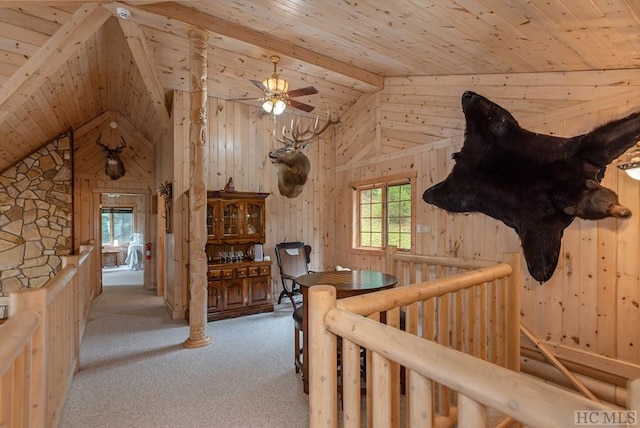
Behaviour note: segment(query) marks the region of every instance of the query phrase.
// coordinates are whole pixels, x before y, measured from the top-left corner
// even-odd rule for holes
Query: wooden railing
[[[338,397],[342,400],[342,419],[345,427],[358,427],[364,418],[369,426],[399,426],[401,420],[408,421],[413,410],[437,426],[451,426],[456,423],[460,398],[456,388],[447,383],[438,381],[434,384],[414,372],[419,367],[407,363],[417,358],[410,347],[405,353],[406,360],[388,359],[392,348],[407,336],[414,340],[465,353],[515,371],[519,370],[520,322],[519,303],[519,254],[508,254],[509,263],[425,256],[392,251],[388,251],[386,272],[398,276],[398,288],[346,298],[318,308],[311,296],[309,309],[311,389],[310,403],[311,425],[337,417]],[[366,414],[362,414],[361,392],[363,385],[366,390]],[[336,354],[337,336],[341,338],[341,350]],[[375,330],[371,343],[366,340],[367,334]],[[382,422],[373,413],[383,411]],[[313,286],[314,296],[324,289]],[[320,402],[322,417],[316,419]],[[340,378],[340,388],[336,389],[338,374]],[[406,399],[406,405],[401,406],[401,399]],[[317,347],[326,339],[325,346]],[[393,336],[400,332],[399,340]],[[379,384],[384,377],[384,387]]]
[[[73,375],[79,364],[79,346],[90,311],[96,285],[91,282],[91,256],[92,246],[81,246],[79,256],[63,256],[63,266],[60,272],[43,287],[35,289],[23,289],[10,294],[9,305],[9,318],[0,328],[0,405],[0,427],[57,427]]]
[[[640,408],[640,379],[629,383],[628,411],[600,403],[519,373],[519,255],[509,255],[509,263],[481,262],[413,255],[390,251],[387,261],[387,271],[399,277],[399,288],[337,300],[334,287],[320,285],[309,289],[310,397],[310,427],[361,427],[363,420],[368,427],[426,427],[439,426],[484,427],[488,411],[504,419],[497,426],[504,427],[520,423],[532,427],[565,427],[597,420],[607,422],[608,426],[626,426],[627,421],[636,425]],[[361,371],[365,371],[366,400],[361,400]],[[338,398],[342,398],[342,411],[338,411]]]

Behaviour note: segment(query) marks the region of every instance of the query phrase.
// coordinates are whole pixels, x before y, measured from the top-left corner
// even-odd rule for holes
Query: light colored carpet
[[[183,320],[171,320],[162,306],[162,298],[139,286],[104,287],[104,292],[95,301],[80,350],[80,370],[74,377],[60,423],[61,428],[134,427],[138,428],[233,427],[297,428],[308,426],[308,396],[303,393],[301,375],[295,373],[293,362],[293,324],[291,304],[278,305],[276,312],[207,323],[208,333],[214,340],[207,348],[187,349],[181,345],[189,337],[189,328]]]
[[[135,285],[142,285],[144,280],[144,270],[133,271],[127,265],[122,265],[118,267],[108,267],[103,269],[102,272],[103,286]]]

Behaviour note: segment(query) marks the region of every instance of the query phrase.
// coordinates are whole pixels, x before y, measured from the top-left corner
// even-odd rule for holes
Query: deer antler
[[[282,131],[282,138],[279,138],[274,131],[273,137],[279,142],[287,146],[292,146],[297,149],[304,146],[315,137],[323,133],[330,125],[340,123],[339,119],[334,121],[329,117],[324,125],[318,130],[319,122],[319,116],[317,116],[313,128],[308,127],[303,131],[300,130],[300,123],[299,119],[291,121],[291,127],[288,131],[284,125]]]

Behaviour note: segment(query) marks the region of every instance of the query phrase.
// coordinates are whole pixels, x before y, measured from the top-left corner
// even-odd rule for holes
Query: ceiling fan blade
[[[310,112],[314,110],[315,108],[316,107],[294,100],[290,99],[286,101],[292,107],[306,112]]]
[[[308,95],[317,94],[318,92],[316,88],[312,86],[308,86],[310,87],[306,87],[289,91],[287,93],[288,97],[293,98],[291,97],[296,97]]]
[[[262,91],[265,93],[269,93],[270,92],[266,86],[260,81],[254,80],[250,80],[252,83]]]
[[[226,101],[259,101],[263,98],[261,97],[250,97],[246,98],[240,98],[230,99],[226,99]]]

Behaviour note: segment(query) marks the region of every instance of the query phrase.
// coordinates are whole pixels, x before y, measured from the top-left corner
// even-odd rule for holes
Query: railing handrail
[[[64,402],[73,374],[78,367],[80,343],[91,305],[94,275],[90,254],[93,250],[93,245],[82,245],[80,255],[62,256],[62,268],[42,287],[21,289],[9,294],[8,318],[0,329],[0,396],[12,401],[12,406],[0,406],[0,426],[28,426],[41,427],[58,425]]]
[[[360,315],[369,315],[373,313],[385,311],[395,307],[407,305],[414,302],[440,296],[477,285],[477,284],[504,278],[512,274],[512,266],[507,263],[493,262],[493,265],[440,278],[380,291],[375,293],[370,293],[339,299],[337,303],[338,307]]]
[[[325,318],[325,327],[331,332],[401,365],[429,379],[433,380],[461,393],[475,401],[512,417],[529,426],[562,427],[571,426],[574,422],[574,410],[614,410],[614,408],[588,399],[469,355],[361,316],[339,307],[329,309]]]
[[[0,329],[0,342],[2,345],[0,348],[0,374],[6,371],[25,346],[38,326],[40,316],[34,311],[25,310],[18,313],[7,320]]]
[[[408,253],[403,251],[395,251],[393,254],[393,260],[399,262],[419,263],[449,268],[476,269],[492,266],[499,262],[494,260],[474,259],[470,259],[441,256],[434,256]]]

